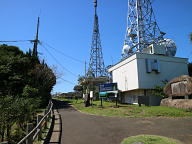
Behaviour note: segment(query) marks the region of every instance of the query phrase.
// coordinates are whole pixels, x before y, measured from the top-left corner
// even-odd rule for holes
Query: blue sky
[[[38,48],[40,58],[45,60],[49,66],[54,65],[58,67],[58,71],[63,73],[62,79],[69,81],[58,80],[53,92],[66,92],[73,91],[74,84],[77,84],[78,75],[84,75],[84,61],[90,62],[89,61],[90,52],[91,48],[92,32],[94,20],[94,7],[93,0],[17,0],[2,0],[0,7],[0,40],[30,40],[35,38],[37,21],[37,17],[40,16],[40,20],[39,39],[44,47],[39,44]],[[189,61],[192,61],[192,44],[189,40],[189,36],[192,31],[192,0],[154,0],[152,6],[159,26],[162,31],[167,33],[165,38],[173,39],[176,43],[178,49],[176,56],[181,57],[189,58]],[[98,11],[100,30],[104,61],[106,66],[108,65],[117,63],[121,58],[121,53],[125,36],[127,13],[127,6],[128,0],[98,0]],[[26,51],[34,46],[29,42],[22,42],[18,43],[7,43],[10,45],[15,45],[24,51]],[[63,54],[58,53],[53,49],[47,46],[46,43],[59,51],[62,51]],[[78,61],[74,60],[66,56],[75,57]]]

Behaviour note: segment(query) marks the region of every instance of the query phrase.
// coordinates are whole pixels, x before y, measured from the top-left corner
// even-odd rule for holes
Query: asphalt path
[[[58,101],[54,101],[56,107],[61,115],[62,121],[62,132],[61,143],[64,144],[120,144],[123,139],[127,137],[142,134],[158,135],[173,138],[179,140],[185,144],[192,144],[192,119],[188,118],[123,118],[107,117],[84,114],[76,110],[72,107],[66,102]]]

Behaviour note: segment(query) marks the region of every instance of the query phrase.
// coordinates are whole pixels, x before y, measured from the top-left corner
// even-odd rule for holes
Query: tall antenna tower
[[[95,13],[94,26],[92,40],[91,50],[89,66],[88,71],[88,75],[90,75],[94,74],[95,78],[99,77],[100,76],[106,76],[106,73],[104,63],[102,51],[100,36],[99,29],[98,19],[97,12],[97,0],[94,1]]]
[[[154,43],[158,43],[159,41],[163,40],[163,35],[164,37],[165,33],[161,32],[157,24],[152,7],[151,2],[151,0],[128,0],[128,7],[127,26],[126,33],[123,50],[122,54],[122,58],[124,58],[131,55],[136,52],[141,52],[150,45]]]

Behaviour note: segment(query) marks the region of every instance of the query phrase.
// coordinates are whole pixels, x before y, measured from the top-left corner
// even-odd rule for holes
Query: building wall
[[[176,77],[183,75],[188,75],[188,69],[187,65],[188,59],[174,57],[170,57],[159,55],[143,54],[137,53],[137,60],[138,70],[139,88],[142,89],[153,89],[155,85],[161,85],[163,84],[162,81],[165,80],[169,81]],[[160,66],[160,73],[153,71],[151,73],[147,73],[146,64],[146,59],[157,60],[159,60]]]
[[[112,76],[113,82],[117,82],[118,84],[118,89],[122,91],[128,91],[138,89],[152,89],[157,85],[163,85],[162,81],[164,80],[168,80],[169,81],[175,77],[177,77],[183,75],[188,75],[188,70],[187,65],[188,59],[184,58],[171,57],[159,55],[150,54],[136,53],[136,54],[130,57],[125,60],[120,62],[111,68],[110,67],[109,72],[112,72]],[[159,73],[154,71],[147,73],[146,63],[146,59],[154,60],[158,60],[160,64],[160,71]]]
[[[112,76],[113,82],[117,82],[118,86],[118,89],[124,92],[124,96],[123,101],[125,103],[137,103],[137,96],[144,96],[144,89],[148,91],[146,95],[150,97],[151,104],[155,103],[156,99],[153,98],[150,93],[150,89],[154,89],[155,85],[163,85],[162,81],[164,80],[168,80],[169,81],[174,78],[183,75],[188,75],[188,69],[187,65],[188,59],[184,58],[170,57],[167,56],[150,54],[137,53],[132,56],[120,62],[107,71],[112,72]],[[155,71],[154,70],[148,73],[147,71],[146,60],[149,59],[153,61],[153,60],[157,60],[159,69]]]
[[[138,86],[138,76],[137,63],[136,56],[137,55],[133,56],[120,63],[113,67],[112,76],[113,82],[117,82],[118,84],[118,89],[122,91],[127,91],[135,89],[136,89],[140,88]]]

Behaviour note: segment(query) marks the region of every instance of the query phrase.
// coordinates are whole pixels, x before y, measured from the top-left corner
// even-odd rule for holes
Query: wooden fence
[[[33,124],[29,123],[27,125],[27,135],[19,142],[18,143],[18,144],[22,144],[24,143],[29,144],[33,144],[33,143],[37,137],[39,141],[40,140],[41,140],[43,126],[45,128],[47,128],[47,123],[49,119],[49,118],[51,115],[51,113],[53,105],[52,101],[49,101],[48,107],[47,105],[44,115],[45,116],[39,115],[37,117],[37,125],[34,129],[33,126]]]

